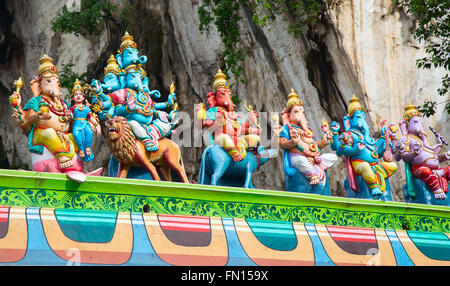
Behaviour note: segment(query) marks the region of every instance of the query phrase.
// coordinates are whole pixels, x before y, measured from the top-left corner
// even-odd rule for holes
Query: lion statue
[[[113,157],[120,163],[118,177],[125,179],[131,166],[137,167],[141,166],[146,169],[154,180],[161,180],[158,173],[159,170],[164,180],[171,181],[171,167],[176,172],[184,183],[189,183],[184,167],[181,155],[180,149],[177,144],[167,138],[163,138],[159,140],[159,150],[151,152],[147,151],[142,143],[136,139],[125,117],[114,117],[106,121],[106,128],[105,137],[107,145]]]

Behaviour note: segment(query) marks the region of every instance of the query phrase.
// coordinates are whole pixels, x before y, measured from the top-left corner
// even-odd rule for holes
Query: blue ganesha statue
[[[178,120],[175,88],[173,82],[170,88],[170,93],[166,102],[155,102],[154,99],[159,99],[161,96],[160,92],[156,90],[150,91],[148,86],[149,82],[148,75],[142,65],[147,62],[147,56],[139,56],[139,52],[133,38],[127,31],[122,38],[122,42],[118,53],[115,57],[111,55],[104,70],[104,83],[94,79],[91,83],[93,109],[98,115],[100,119],[104,122],[114,117],[124,117],[135,137],[143,144],[145,149],[149,152],[153,152],[158,151],[160,139],[170,136]],[[110,169],[110,173],[115,174],[117,163],[111,156]],[[168,114],[163,110],[172,109]],[[130,176],[134,172],[129,172]]]
[[[340,126],[338,122],[333,121],[331,125],[333,136],[331,146],[338,156],[345,156],[348,174],[348,178],[345,183],[346,196],[353,198],[380,199],[386,201],[392,201],[389,182],[388,178],[397,170],[397,164],[393,161],[393,157],[391,151],[392,143],[387,144],[386,136],[387,132],[386,127],[382,126],[381,131],[381,137],[377,142],[370,133],[369,126],[365,118],[365,111],[358,98],[354,94],[348,107],[348,114],[343,118],[344,128],[344,132],[339,136]],[[381,155],[385,161],[379,162],[379,161]]]
[[[177,122],[177,112],[175,109],[169,114],[161,110],[172,107],[176,100],[174,84],[170,87],[170,93],[167,102],[155,103],[152,98],[159,98],[161,94],[157,91],[147,92],[148,88],[143,82],[147,79],[147,74],[141,65],[148,60],[145,56],[138,57],[139,52],[132,36],[127,33],[122,38],[122,43],[119,52],[115,59],[111,56],[105,69],[105,73],[104,84],[100,83],[96,80],[92,80],[91,87],[94,93],[93,102],[101,120],[106,120],[116,116],[122,116],[126,118],[134,134],[144,145],[147,151],[154,151],[158,150],[158,140],[169,135]]]
[[[285,188],[287,191],[325,195],[330,195],[328,180],[326,169],[334,165],[338,158],[335,154],[331,153],[320,154],[320,150],[329,144],[331,139],[332,134],[328,129],[328,125],[324,119],[322,129],[324,133],[322,140],[318,141],[309,125],[304,112],[303,102],[295,92],[293,88],[288,97],[287,105],[281,114],[282,116],[283,126],[279,132],[279,144],[281,149],[284,149],[283,160],[283,167],[285,175]]]

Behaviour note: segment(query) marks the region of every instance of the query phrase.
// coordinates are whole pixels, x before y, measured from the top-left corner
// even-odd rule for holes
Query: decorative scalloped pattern
[[[450,233],[450,219],[441,217],[410,215],[401,215],[385,213],[377,213],[366,211],[353,211],[320,207],[300,206],[296,207],[279,205],[259,204],[202,200],[194,200],[166,197],[137,196],[116,194],[100,194],[81,192],[70,192],[38,189],[0,188],[0,205],[76,209],[108,211],[118,211],[141,212],[144,206],[149,205],[151,213],[226,217],[281,221],[286,221],[319,224],[391,229],[403,229],[406,225],[408,230]]]

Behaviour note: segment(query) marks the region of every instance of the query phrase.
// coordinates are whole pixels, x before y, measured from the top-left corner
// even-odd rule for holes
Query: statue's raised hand
[[[11,106],[12,104],[14,108],[15,107],[21,106],[21,97],[19,93],[18,92],[14,92],[9,98],[9,99],[11,103]]]
[[[322,140],[327,143],[330,143],[333,136],[334,135],[330,132],[328,132],[323,135],[323,139]]]
[[[388,132],[389,137],[392,139],[398,138],[397,137],[398,133],[398,129],[396,125],[392,124],[391,124],[387,130]]]
[[[95,94],[99,94],[103,92],[103,89],[97,80],[93,79],[90,85]]]
[[[11,104],[13,108],[13,114],[12,116],[16,121],[19,125],[23,123],[23,119],[24,113],[21,107],[21,97],[19,93],[18,92],[14,92],[9,98]]]
[[[334,121],[333,121],[330,126],[331,130],[335,133],[339,132],[340,128],[340,124],[338,122]]]
[[[152,90],[150,93],[150,95],[152,98],[159,99],[161,95],[159,91],[157,90]]]
[[[176,99],[176,95],[173,93],[171,93],[168,97],[168,101],[167,101],[169,105],[170,106],[171,106],[175,103]]]
[[[443,140],[442,140],[443,138],[441,134],[439,133],[437,133],[435,134],[436,138],[436,143],[441,146],[443,145]]]

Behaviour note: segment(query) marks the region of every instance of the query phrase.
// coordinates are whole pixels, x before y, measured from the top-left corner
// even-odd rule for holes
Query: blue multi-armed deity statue
[[[380,199],[386,201],[392,201],[388,177],[392,175],[397,169],[397,165],[393,160],[393,156],[388,156],[393,144],[386,144],[386,127],[381,127],[381,137],[377,142],[370,133],[368,123],[366,122],[364,109],[357,97],[353,96],[348,107],[348,115],[343,118],[344,128],[345,131],[339,136],[340,126],[338,122],[333,121],[331,125],[333,136],[331,146],[332,150],[336,151],[338,156],[345,156],[348,174],[348,179],[345,183],[346,196],[354,198],[369,198]],[[379,163],[381,155],[385,161]]]
[[[93,99],[94,109],[98,114],[100,119],[104,121],[116,117],[121,117],[125,118],[133,134],[143,145],[147,152],[155,152],[159,150],[159,141],[164,138],[170,135],[177,122],[177,109],[174,83],[170,87],[170,93],[166,102],[154,102],[153,99],[158,99],[161,95],[158,90],[150,91],[148,86],[149,80],[146,72],[142,66],[147,62],[147,56],[139,56],[139,52],[133,37],[126,32],[122,38],[122,42],[118,53],[115,57],[111,55],[104,70],[104,82],[102,83],[97,80],[92,80],[91,86],[93,93]],[[117,166],[117,162],[111,159],[110,170],[113,173],[117,173],[117,167],[113,167],[111,165]],[[167,113],[162,110],[170,108],[174,109]]]
[[[100,83],[96,80],[93,80],[91,86],[95,94],[93,100],[99,107],[99,117],[104,120],[116,116],[122,116],[126,118],[134,134],[144,145],[147,151],[154,151],[158,150],[158,140],[170,134],[171,131],[176,123],[176,111],[172,111],[170,115],[160,110],[169,108],[174,105],[176,99],[173,84],[170,89],[170,94],[167,102],[157,103],[153,102],[152,97],[159,98],[161,94],[157,91],[148,92],[148,79],[147,74],[141,65],[147,62],[146,56],[139,56],[139,52],[133,38],[127,32],[122,39],[122,43],[118,54],[115,59],[112,55],[105,70],[104,83]]]

